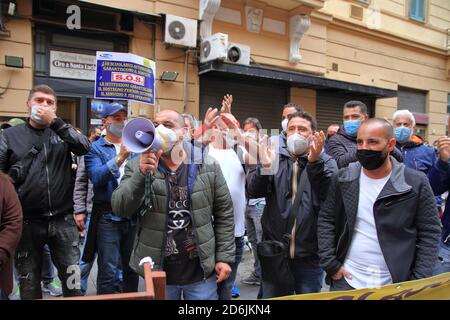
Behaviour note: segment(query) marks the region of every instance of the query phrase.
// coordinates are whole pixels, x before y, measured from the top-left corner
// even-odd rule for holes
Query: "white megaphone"
[[[136,118],[129,120],[123,130],[122,141],[126,148],[130,151],[136,153],[141,153],[146,151],[150,149],[152,153],[156,153],[160,148],[164,150],[169,142],[161,134],[155,127],[153,123],[149,120],[145,118]]]

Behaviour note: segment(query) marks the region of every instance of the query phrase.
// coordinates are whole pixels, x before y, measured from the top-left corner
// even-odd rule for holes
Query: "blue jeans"
[[[303,261],[298,259],[294,259],[291,268],[293,274],[295,279],[294,289],[296,294],[316,293],[320,292],[322,287],[323,281],[324,272],[320,267]]]
[[[443,273],[450,272],[450,240],[449,240],[445,243],[441,240],[440,242],[439,257],[437,262],[433,270],[433,275],[438,275]]]
[[[101,216],[98,222],[97,237],[97,242],[98,254],[97,261],[98,265],[97,286],[97,294],[107,294],[116,293],[117,275],[118,269],[122,266],[123,274],[123,292],[137,292],[139,279],[139,275],[132,270],[129,265],[130,256],[133,248],[133,244],[136,232],[136,228],[135,224],[128,220],[118,221],[113,221]]]
[[[255,205],[247,205],[245,215],[245,220],[248,238],[251,244],[254,258],[254,275],[259,278],[261,277],[261,268],[258,256],[256,252],[257,245],[262,239],[262,230],[261,219],[265,205],[258,203]]]
[[[50,250],[47,244],[45,244],[43,249],[42,268],[42,281],[44,284],[48,284],[52,282],[55,277],[54,266],[52,262],[51,257]]]
[[[180,285],[182,286],[174,285],[167,285],[166,290],[167,300],[181,300],[182,298],[185,300],[216,300],[218,299],[216,279],[214,275],[205,280],[188,285]]]
[[[93,262],[88,263],[84,262],[81,258],[83,255],[84,247],[86,243],[88,234],[87,231],[88,229],[89,231],[90,216],[89,212],[86,216],[85,231],[85,235],[83,243],[83,248],[81,252],[80,261],[80,268],[81,278],[80,283],[81,291],[82,295],[85,295],[87,290],[87,284],[90,272],[92,268],[93,264]]]
[[[231,300],[232,296],[231,291],[237,275],[237,270],[240,263],[242,259],[244,244],[245,246],[244,236],[240,237],[235,237],[235,243],[236,247],[235,256],[235,262],[231,264],[232,271],[229,277],[224,281],[218,284],[218,294],[219,300]]]
[[[294,292],[287,292],[283,288],[279,288],[275,285],[262,280],[260,291],[257,297],[266,299],[280,296],[297,294],[316,293],[320,292],[322,287],[324,272],[320,267],[299,259],[293,259],[291,263],[291,271],[294,278]]]

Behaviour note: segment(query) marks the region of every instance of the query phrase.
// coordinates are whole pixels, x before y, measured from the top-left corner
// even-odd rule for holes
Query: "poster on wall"
[[[95,99],[108,99],[112,100],[116,99],[127,100],[131,100],[152,105],[155,105],[155,70],[156,66],[154,61],[131,53],[121,53],[97,51],[96,56]]]

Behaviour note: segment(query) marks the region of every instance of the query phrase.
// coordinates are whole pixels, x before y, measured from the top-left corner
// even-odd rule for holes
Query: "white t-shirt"
[[[119,168],[120,176],[117,180],[117,183],[120,184],[120,182],[124,174],[124,170],[128,160],[126,159],[123,163]],[[114,146],[116,151],[116,155],[118,155],[120,152],[120,148],[121,144],[113,143]]]
[[[245,211],[246,207],[245,188],[245,173],[239,158],[233,149],[216,149],[210,144],[208,147],[208,155],[216,159],[219,164],[228,187],[233,202],[235,229],[235,237],[240,237],[245,235]]]
[[[378,238],[373,209],[374,204],[378,196],[386,183],[390,177],[390,173],[387,177],[380,179],[372,179],[365,175],[361,169],[359,198],[359,202],[353,237],[344,265],[345,270],[352,275],[352,280],[345,278],[349,285],[356,289],[369,288],[373,288],[386,285],[392,283],[392,279],[381,250]]]

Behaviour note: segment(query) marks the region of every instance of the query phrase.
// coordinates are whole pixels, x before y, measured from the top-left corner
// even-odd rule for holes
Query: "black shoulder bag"
[[[302,172],[301,177],[299,182],[299,186],[294,203],[290,208],[289,213],[287,227],[281,241],[273,240],[264,240],[257,244],[257,252],[261,267],[261,277],[263,281],[268,283],[272,287],[270,291],[273,296],[280,296],[289,295],[294,292],[294,283],[295,281],[291,269],[291,260],[289,256],[289,246],[291,239],[291,232],[295,222],[296,212],[300,206],[306,175]]]
[[[44,131],[40,137],[39,135],[38,143],[32,146],[28,152],[26,153],[24,157],[10,167],[8,171],[8,174],[11,178],[16,189],[24,182],[31,166],[34,160],[35,160],[42,149],[45,142],[45,138],[49,135]]]

